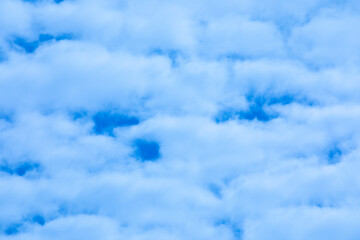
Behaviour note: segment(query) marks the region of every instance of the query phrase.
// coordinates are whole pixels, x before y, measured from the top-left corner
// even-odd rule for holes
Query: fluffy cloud
[[[284,1],[280,0],[254,1],[186,1],[66,0],[62,1],[44,0],[31,1],[2,0],[0,6],[0,239],[7,239],[207,239],[359,239],[359,179],[357,170],[360,166],[360,100],[359,67],[360,33],[357,27],[360,18],[358,1]]]

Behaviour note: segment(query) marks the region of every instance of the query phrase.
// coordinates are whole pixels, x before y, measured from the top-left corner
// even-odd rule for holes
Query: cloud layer
[[[0,5],[0,239],[11,240],[40,239],[102,239],[106,240],[175,239],[253,240],[268,239],[360,239],[360,124],[360,6],[359,1],[313,0],[300,1],[270,0],[183,1],[71,0],[1,0]]]

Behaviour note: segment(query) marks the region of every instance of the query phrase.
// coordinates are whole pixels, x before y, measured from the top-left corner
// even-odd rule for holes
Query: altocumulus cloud
[[[129,239],[261,240],[266,239],[360,240],[360,93],[360,4],[359,0],[229,0],[219,1],[101,0],[0,0],[0,239],[8,240],[47,239],[102,239],[106,240]]]

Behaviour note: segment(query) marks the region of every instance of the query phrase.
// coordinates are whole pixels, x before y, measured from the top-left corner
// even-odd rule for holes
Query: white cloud
[[[0,4],[0,239],[185,239],[359,239],[359,192],[358,179],[360,131],[359,84],[359,5],[357,1],[222,1],[127,1],[107,0],[101,1],[67,0],[57,3],[51,0],[37,1],[3,0]],[[104,113],[104,117],[94,121],[98,112]]]
[[[360,19],[358,15],[354,15],[350,13],[341,13],[330,11],[321,14],[305,25],[294,29],[292,36],[290,40],[290,44],[295,54],[309,63],[316,66],[328,66],[332,67],[337,65],[348,64],[357,64],[359,60],[360,45],[358,38],[360,31],[356,26],[359,25]]]

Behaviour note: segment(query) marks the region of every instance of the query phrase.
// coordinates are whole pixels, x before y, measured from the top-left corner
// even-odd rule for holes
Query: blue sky
[[[85,239],[170,240],[190,239],[201,240],[260,240],[269,239],[356,240],[360,238],[360,99],[360,2],[356,0],[227,0],[221,1],[101,0],[0,0],[0,239],[9,240]]]

